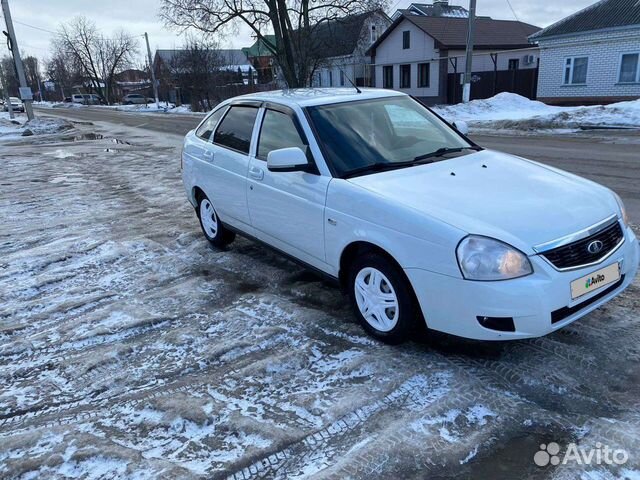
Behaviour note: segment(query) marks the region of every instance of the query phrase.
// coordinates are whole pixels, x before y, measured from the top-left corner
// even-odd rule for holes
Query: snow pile
[[[8,113],[0,113],[0,138],[4,139],[13,138],[20,136],[26,137],[27,136],[53,134],[73,129],[73,124],[66,120],[59,118],[43,118],[37,117],[30,121],[26,121],[26,115],[16,115],[15,120],[10,120]]]
[[[640,127],[640,100],[622,102],[604,106],[600,105],[590,106],[564,107],[550,106],[538,101],[533,101],[516,94],[505,92],[488,99],[476,100],[463,104],[435,107],[436,112],[451,121],[462,120],[468,122],[470,126],[475,128],[536,130],[537,129],[575,129],[584,126],[603,126]]]

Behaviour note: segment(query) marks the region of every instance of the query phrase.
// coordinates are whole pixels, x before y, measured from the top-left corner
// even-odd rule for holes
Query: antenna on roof
[[[362,92],[360,89],[345,72],[341,69],[340,68],[341,73],[346,77],[349,82],[356,90],[358,94],[361,94]]]

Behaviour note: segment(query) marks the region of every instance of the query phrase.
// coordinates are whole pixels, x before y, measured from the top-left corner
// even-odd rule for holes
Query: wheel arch
[[[191,192],[191,198],[189,198],[197,209],[200,202],[200,200],[204,197],[206,197],[206,195],[202,188],[201,189],[198,185],[192,187]]]
[[[377,253],[387,258],[392,262],[402,271],[402,268],[398,261],[393,257],[394,256],[382,247],[371,242],[363,240],[356,240],[345,246],[340,255],[338,279],[339,278],[341,288],[346,292],[349,269],[354,260],[363,254],[372,252]]]

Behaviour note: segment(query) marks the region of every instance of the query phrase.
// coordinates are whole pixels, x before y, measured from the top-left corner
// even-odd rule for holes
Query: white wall
[[[499,52],[497,62],[497,70],[507,70],[508,68],[510,59],[519,59],[519,69],[536,68],[539,55],[539,48],[533,47],[525,50],[519,50],[512,52]],[[472,64],[472,72],[494,71],[494,66],[491,57],[491,52],[475,51]],[[450,50],[448,56],[450,57],[457,57],[457,73],[464,72],[465,66],[465,50]],[[525,55],[534,55],[534,62],[530,64],[525,64],[524,59]],[[449,62],[449,73],[454,73],[454,67]]]
[[[405,20],[398,25],[376,49],[375,65],[375,87],[383,88],[383,65],[393,65],[394,73],[393,89],[420,97],[434,97],[439,95],[439,63],[436,59],[430,63],[430,86],[426,88],[417,88],[418,64],[440,57],[439,50],[435,48],[434,39],[425,33],[409,21]],[[405,89],[400,88],[400,73],[399,64],[411,64],[411,88]],[[403,31],[410,31],[410,49],[403,49]]]
[[[540,41],[541,54],[538,90],[537,95],[539,99],[550,101],[557,101],[563,98],[580,98],[597,100],[597,97],[605,97],[613,99],[640,97],[640,83],[632,84],[618,84],[619,79],[621,54],[628,52],[640,52],[640,26],[633,29],[615,30],[597,34],[592,33],[563,38],[544,40]],[[566,57],[585,56],[589,57],[586,85],[563,85]]]

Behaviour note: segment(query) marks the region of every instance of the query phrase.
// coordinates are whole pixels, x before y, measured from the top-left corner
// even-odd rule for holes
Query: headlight
[[[615,192],[612,192],[620,208],[624,225],[627,226],[629,225],[629,220],[626,209],[622,200]]]
[[[500,241],[486,237],[470,235],[463,239],[458,246],[456,252],[459,265],[465,279],[486,281],[510,279],[524,276],[534,272],[527,256],[518,250]]]

